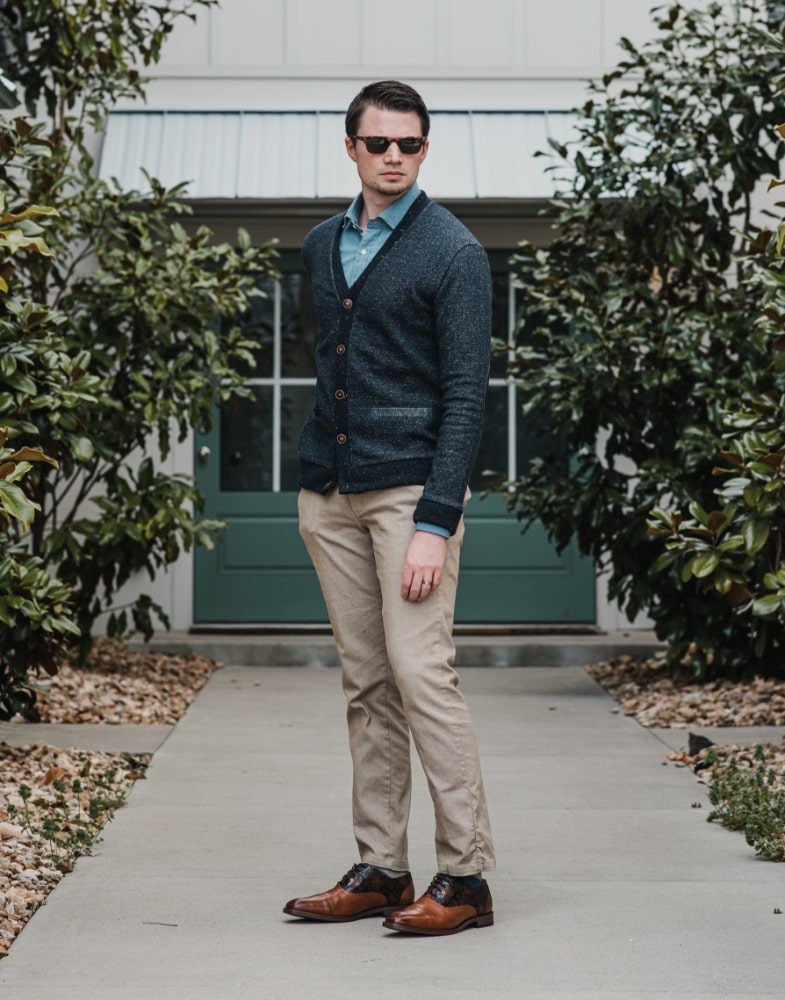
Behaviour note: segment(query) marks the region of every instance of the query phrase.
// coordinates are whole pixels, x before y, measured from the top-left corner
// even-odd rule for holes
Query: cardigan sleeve
[[[430,474],[413,519],[444,527],[452,534],[456,531],[462,515],[465,495],[481,438],[490,364],[492,287],[487,255],[479,244],[470,243],[457,250],[445,271],[434,304],[434,328],[438,355],[441,403],[441,419],[437,444]]]

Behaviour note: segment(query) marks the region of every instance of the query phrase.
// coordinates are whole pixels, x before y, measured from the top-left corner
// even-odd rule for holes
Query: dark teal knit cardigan
[[[300,486],[323,493],[337,486],[341,493],[359,493],[406,484],[425,484],[413,519],[439,525],[454,534],[462,514],[465,493],[481,436],[489,369],[491,326],[491,283],[487,255],[476,239],[453,215],[422,193],[353,286],[346,285],[338,248],[344,214],[337,215],[314,228],[305,239],[301,253],[313,288],[318,327],[316,354],[317,379],[315,401],[300,436]]]

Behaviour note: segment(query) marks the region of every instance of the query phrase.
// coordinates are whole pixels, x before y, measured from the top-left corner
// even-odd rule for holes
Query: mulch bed
[[[103,638],[95,641],[91,653],[82,667],[64,663],[54,677],[39,681],[35,715],[29,720],[53,723],[162,724],[174,724],[180,719],[212,674],[221,664],[192,652],[181,655],[130,651],[121,641]]]
[[[100,836],[100,830],[143,773],[149,758],[118,753],[58,749],[36,743],[19,750],[0,742],[0,958],[6,954],[15,937],[61,879]],[[174,724],[181,718],[219,664],[191,652],[182,656],[132,652],[118,640],[98,639],[84,667],[64,663],[54,677],[37,681],[37,702],[30,720],[51,723]]]
[[[734,726],[785,726],[785,682],[757,678],[747,683],[717,681],[701,684],[695,682],[688,667],[672,674],[663,656],[641,660],[628,656],[621,656],[607,661],[588,665],[587,672],[617,700],[623,713],[634,717],[644,727],[667,728]]]

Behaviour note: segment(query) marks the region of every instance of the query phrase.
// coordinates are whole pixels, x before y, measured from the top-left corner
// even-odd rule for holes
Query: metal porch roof
[[[352,198],[359,187],[355,169],[347,161],[343,143],[343,112],[196,112],[144,111],[113,111],[109,117],[100,164],[101,179],[117,178],[125,189],[145,189],[142,167],[167,186],[189,180],[187,196],[192,199],[254,199],[268,200]],[[545,169],[549,161],[532,154],[549,149],[547,139],[567,140],[575,120],[572,114],[561,112],[462,111],[432,113],[429,155],[421,170],[421,183],[431,196],[442,199],[541,199],[553,196],[553,182]]]

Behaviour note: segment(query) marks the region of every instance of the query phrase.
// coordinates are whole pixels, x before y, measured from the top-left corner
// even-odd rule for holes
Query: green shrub
[[[760,289],[748,282],[756,267],[754,253],[767,251],[771,235],[755,228],[752,206],[754,188],[776,172],[783,147],[773,129],[781,114],[775,76],[782,59],[763,29],[780,23],[763,0],[736,0],[692,9],[680,2],[658,9],[654,39],[639,48],[623,38],[624,59],[594,89],[580,112],[575,142],[553,143],[559,163],[570,171],[551,210],[555,236],[548,247],[523,246],[513,259],[526,301],[521,336],[510,367],[532,431],[545,426],[557,446],[511,482],[496,482],[525,525],[539,519],[559,550],[572,540],[607,573],[609,594],[632,619],[644,611],[677,659],[693,643],[695,671],[703,677],[733,669],[723,652],[735,643],[738,623],[721,594],[685,584],[676,565],[655,567],[662,545],[647,532],[650,510],[664,507],[685,508],[691,501],[708,510],[712,502],[712,468],[722,447],[723,412],[767,379],[762,359],[767,337],[750,319],[760,312]]]
[[[693,644],[704,662],[716,661],[723,670],[743,675],[785,675],[785,336],[785,262],[782,255],[785,233],[784,222],[776,239],[772,236],[773,254],[761,266],[748,286],[759,295],[758,319],[750,326],[759,357],[755,377],[739,386],[737,397],[722,415],[723,438],[713,473],[716,482],[714,504],[704,506],[697,498],[687,505],[690,518],[678,509],[655,509],[649,522],[650,534],[665,541],[665,550],[654,564],[654,572],[677,572],[686,593],[696,595],[714,609],[701,630],[687,632],[675,609],[669,609],[671,621],[667,630],[673,655],[681,655]],[[769,39],[773,51],[782,54],[784,37]],[[772,180],[770,189],[785,183]],[[785,125],[775,130],[785,137]],[[724,630],[715,630],[720,619]]]
[[[69,607],[70,589],[49,575],[42,560],[31,554],[27,545],[13,541],[17,530],[29,532],[41,507],[26,492],[24,482],[36,465],[58,466],[56,460],[31,446],[7,446],[8,428],[0,426],[0,721],[31,711],[36,696],[30,685],[31,675],[41,668],[54,674],[59,659],[80,632],[72,620]],[[54,319],[49,309],[9,296],[9,280],[0,275],[0,420],[9,413],[33,410],[37,386],[20,366],[20,360],[40,350],[48,355],[45,406],[55,409],[69,404],[75,397],[74,385],[80,381],[68,363],[50,329]],[[7,267],[9,260],[21,250],[49,256],[50,252],[35,218],[52,215],[52,210],[35,205],[19,212],[8,212],[4,193],[0,190],[0,264],[10,279],[13,269]],[[26,152],[22,134],[16,133],[6,145],[6,152],[18,163],[25,163]],[[36,430],[24,418],[17,423],[21,432]]]
[[[154,64],[178,18],[212,6],[217,0],[178,0],[164,5],[132,0],[87,5],[69,0],[6,0],[0,6],[0,29],[7,41],[6,73],[21,85],[30,116],[41,115],[37,122],[0,120],[0,179],[18,204],[42,203],[58,209],[46,232],[55,256],[19,261],[14,278],[24,304],[0,331],[0,356],[11,359],[0,371],[0,421],[9,428],[9,441],[30,444],[56,460],[57,465],[31,469],[26,490],[40,511],[23,540],[72,591],[72,606],[86,649],[97,616],[110,610],[109,633],[119,634],[131,625],[150,637],[155,618],[168,625],[163,611],[144,593],[127,609],[115,608],[117,592],[132,574],[144,571],[151,577],[195,544],[211,545],[219,523],[198,518],[202,500],[191,477],[168,473],[164,465],[174,439],[182,441],[193,428],[208,428],[215,409],[244,391],[238,369],[252,367],[254,343],[244,337],[238,320],[248,309],[260,275],[274,273],[272,244],[256,248],[242,229],[234,243],[215,243],[209,228],[185,228],[191,209],[183,203],[184,185],[167,190],[152,177],[144,191],[121,191],[116,184],[98,182],[87,139],[88,127],[101,132],[114,102],[143,97],[145,84],[136,67]],[[20,172],[18,162],[3,155],[3,135],[21,136],[32,151]],[[59,341],[51,340],[52,329],[36,334],[40,323],[56,326]],[[27,336],[13,342],[21,328]]]

